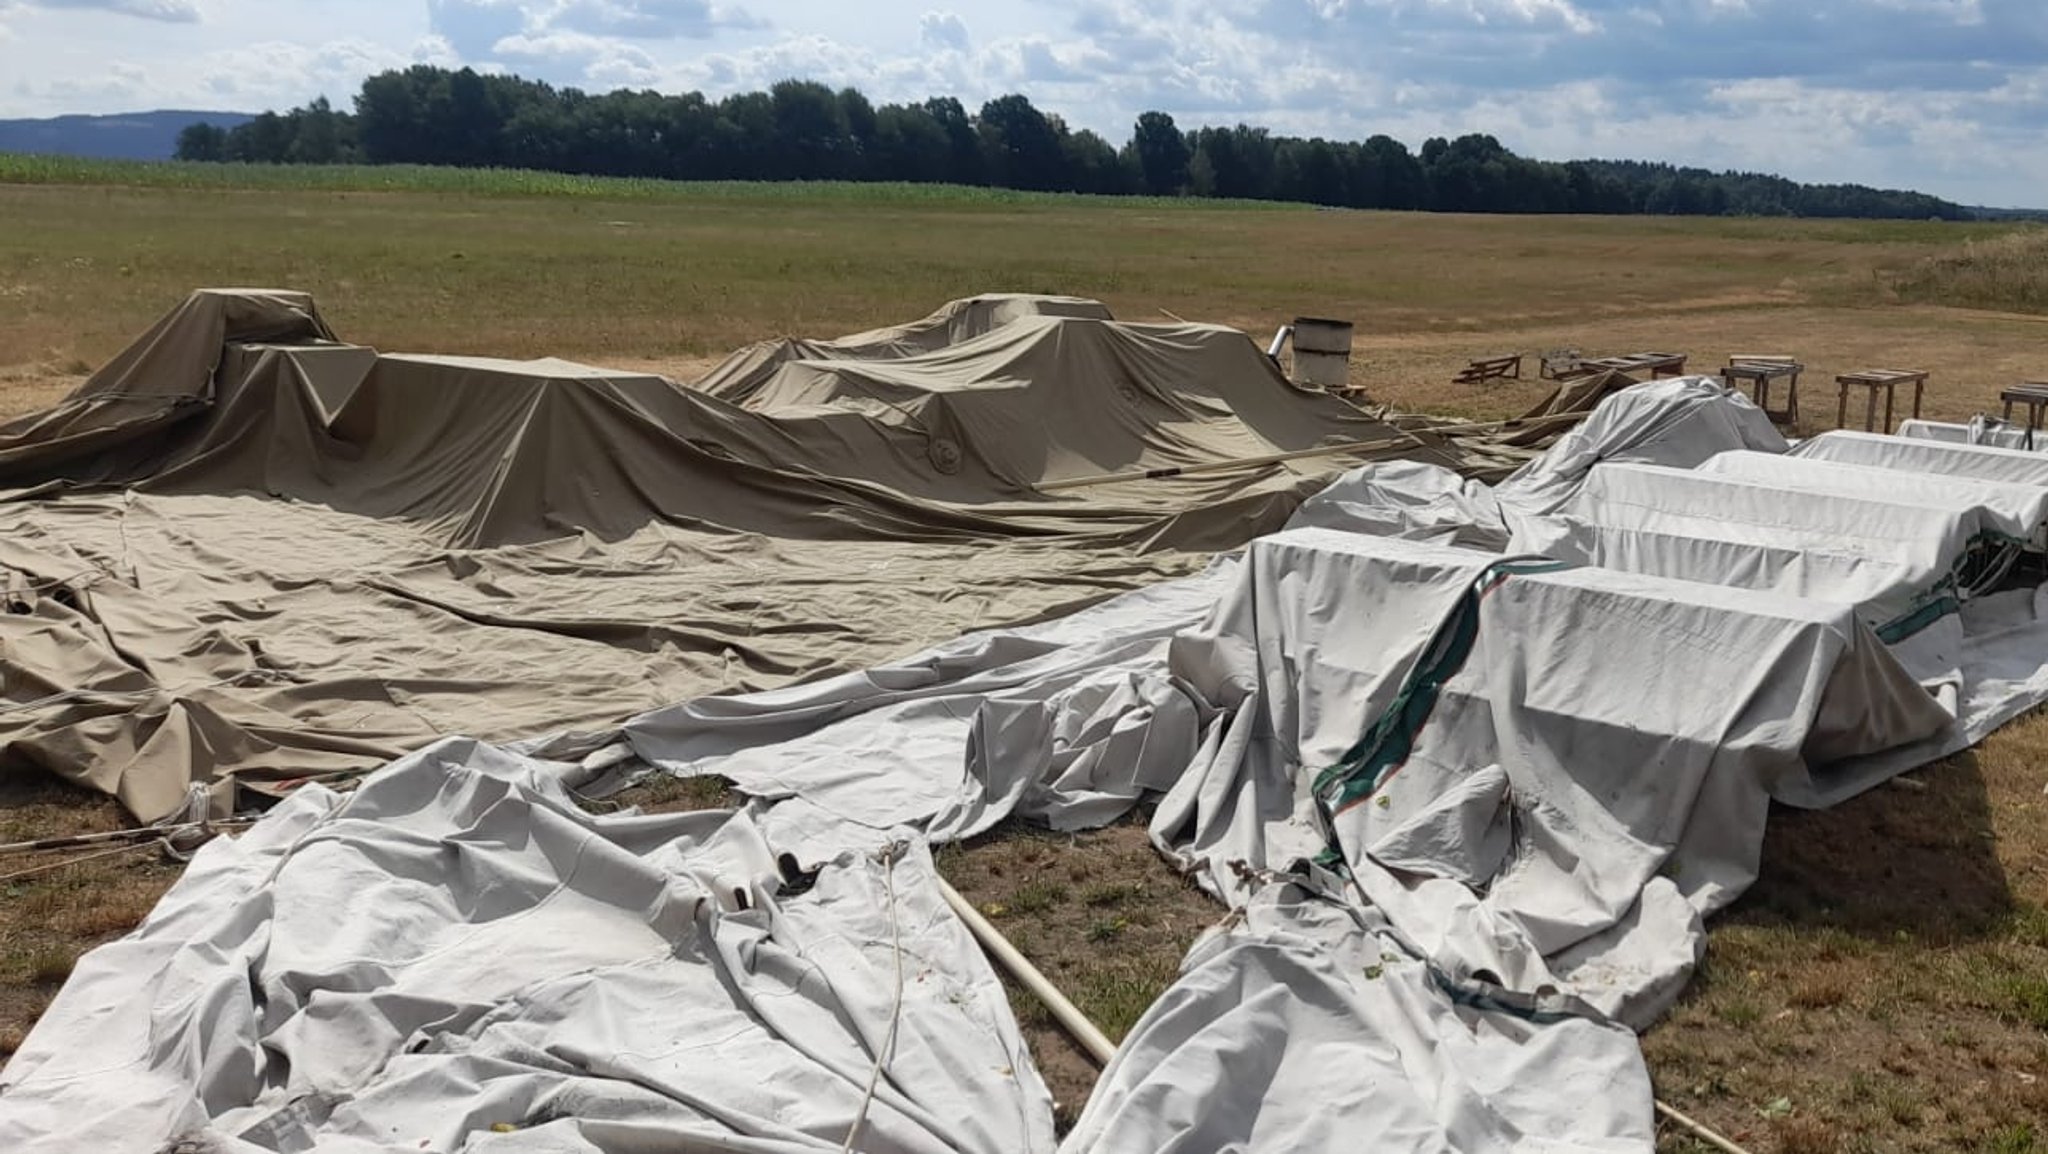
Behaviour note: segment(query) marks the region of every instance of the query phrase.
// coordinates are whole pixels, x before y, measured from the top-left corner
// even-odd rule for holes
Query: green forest
[[[1166,112],[1143,112],[1122,146],[1038,108],[1025,95],[1004,95],[972,111],[952,97],[877,106],[860,92],[797,79],[721,99],[625,90],[595,94],[511,76],[421,65],[371,76],[344,113],[323,98],[284,112],[266,112],[231,130],[195,123],[179,135],[178,159],[201,162],[414,164],[535,169],[580,174],[686,180],[923,182],[1091,194],[1218,197],[1309,203],[1335,207],[1456,212],[1783,216],[1888,219],[1968,219],[1971,213],[1956,204],[1919,193],[1846,184],[1810,185],[1762,173],[1726,172],[1631,161],[1543,161],[1517,156],[1488,134],[1428,139],[1417,152],[1385,134],[1354,142],[1284,136],[1248,125],[1183,129]]]

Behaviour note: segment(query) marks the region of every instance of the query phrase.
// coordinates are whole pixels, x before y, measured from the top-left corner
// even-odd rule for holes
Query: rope
[[[13,843],[0,844],[0,854],[57,849],[115,841],[149,840],[159,838],[173,838],[185,833],[230,829],[250,825],[260,819],[256,815],[224,819],[190,821],[87,834],[60,836]]]
[[[853,1154],[861,1130],[865,1124],[885,1063],[893,1052],[901,1016],[905,983],[899,919],[893,880],[893,868],[905,847],[903,842],[892,842],[877,854],[885,867],[884,877],[889,910],[895,969],[895,991],[889,1026],[883,1045],[877,1053],[863,1097],[842,1149],[842,1154]]]
[[[137,844],[124,845],[79,856],[52,863],[48,863],[0,876],[0,883],[7,882],[85,862],[131,852],[141,848],[147,848],[154,843],[142,842]]]

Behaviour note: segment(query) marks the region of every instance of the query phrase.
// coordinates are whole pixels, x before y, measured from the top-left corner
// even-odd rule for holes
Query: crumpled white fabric
[[[1485,484],[1464,478],[1450,469],[1422,462],[1395,460],[1363,465],[1344,474],[1300,506],[1285,528],[1328,528],[1381,536],[1430,541],[1498,551],[1506,548],[1511,531],[1494,494]]]
[[[1061,1152],[1277,1150],[1300,1151],[1644,1151],[1654,1146],[1650,1084],[1631,1032],[1617,1025],[1531,1007],[1457,996],[1401,946],[1376,912],[1317,896],[1303,885],[1277,881],[1260,887],[1237,914],[1190,950],[1180,980],[1131,1028]]]
[[[1248,896],[1236,861],[1278,870],[1334,844],[1371,904],[1447,974],[1529,994],[1557,990],[1640,1026],[1655,1018],[1679,989],[1701,941],[1699,920],[1753,882],[1769,796],[1807,778],[1811,750],[1854,756],[1918,741],[1944,730],[1954,719],[1839,605],[1590,568],[1505,573],[1496,554],[1321,530],[1294,530],[1254,542],[1237,588],[1203,629],[1176,642],[1173,671],[1229,712],[1226,730],[1158,807],[1154,835],[1234,905]],[[1317,793],[1313,782],[1415,687],[1434,639],[1462,610],[1470,627],[1468,653],[1438,679],[1380,785],[1352,802]],[[1850,717],[1828,707],[1834,681],[1848,677],[1865,708]],[[1576,981],[1551,961],[1568,955]]]
[[[1550,449],[1494,487],[1494,494],[1504,505],[1528,514],[1552,513],[1572,498],[1594,466],[1610,461],[1691,468],[1726,450],[1749,449],[1781,453],[1790,447],[1765,413],[1737,391],[1708,376],[1655,380],[1629,387],[1602,401],[1585,420],[1559,437]]]
[[[790,892],[770,834],[748,813],[594,817],[580,810],[553,780],[550,767],[471,742],[451,739],[383,768],[345,799],[315,786],[299,793],[240,839],[212,841],[136,934],[89,954],[0,1080],[0,1149],[155,1154],[176,1138],[219,1149],[342,1152],[711,1150],[838,1151],[854,1124],[878,1053],[887,1066],[861,1127],[860,1149],[939,1152],[1047,1150],[1053,1145],[1050,1097],[1030,1061],[1001,984],[939,893],[923,842],[910,838],[892,863],[842,843]],[[905,979],[897,1034],[891,1047],[899,939]]]

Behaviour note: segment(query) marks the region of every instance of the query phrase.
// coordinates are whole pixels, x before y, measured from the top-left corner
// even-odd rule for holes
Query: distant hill
[[[2048,220],[2048,210],[2023,208],[1974,206],[1969,210],[1978,220],[1995,221],[2041,221]]]
[[[143,160],[166,160],[174,157],[178,133],[193,122],[204,121],[229,130],[254,118],[246,113],[172,110],[157,110],[118,115],[68,115],[44,119],[0,120],[0,152],[48,153],[89,157]]]

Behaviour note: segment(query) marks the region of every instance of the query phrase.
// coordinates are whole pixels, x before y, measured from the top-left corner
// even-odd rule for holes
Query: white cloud
[[[143,91],[147,78],[143,70],[136,66],[117,62],[108,66],[103,72],[87,77],[66,77],[53,81],[44,91],[56,100],[89,104],[110,102],[132,106]]]
[[[196,84],[211,98],[208,104],[251,111],[292,106],[324,94],[345,109],[365,76],[384,70],[403,67],[413,61],[404,53],[366,40],[344,39],[311,46],[284,41],[268,41],[206,53],[196,60]]]
[[[469,61],[488,59],[492,49],[500,40],[527,32],[530,26],[526,4],[519,0],[427,0],[428,25],[431,33],[451,46],[458,55]]]
[[[200,12],[193,0],[32,0],[32,6],[53,9],[92,9],[172,23],[190,23],[200,21]]]
[[[920,41],[924,47],[934,50],[967,51],[970,46],[970,37],[965,23],[958,15],[951,12],[927,11],[919,19]]]
[[[638,39],[705,38],[719,30],[757,27],[760,23],[743,11],[713,4],[706,0],[561,0],[553,11],[540,18],[540,26],[604,36],[619,36]]]
[[[482,61],[504,52],[527,59],[546,58],[550,44],[562,47],[564,57],[579,62],[609,54],[591,50],[592,43],[685,39],[702,40],[720,32],[761,28],[763,24],[743,10],[708,0],[426,0],[430,29],[469,61]]]
[[[1289,133],[1356,139],[1382,131],[1417,146],[1426,136],[1488,131],[1522,153],[1553,158],[1597,155],[1779,170],[1800,178],[1922,187],[1963,200],[2023,202],[2048,196],[2048,155],[2035,146],[2048,115],[2048,5],[2034,0],[1024,0],[974,7],[924,0],[480,0],[351,0],[345,39],[306,30],[334,29],[336,4],[321,0],[0,0],[0,37],[8,36],[0,116],[188,105],[255,108],[294,104],[323,91],[342,102],[369,72],[419,61],[503,71],[594,89],[624,86],[723,95],[795,76],[858,87],[879,103],[953,94],[969,107],[1016,90],[1073,125],[1122,141],[1139,111],[1165,109],[1184,126],[1248,122]]]
[[[447,67],[460,66],[461,56],[446,38],[437,34],[430,34],[414,42],[410,52],[411,60],[415,63]]]

